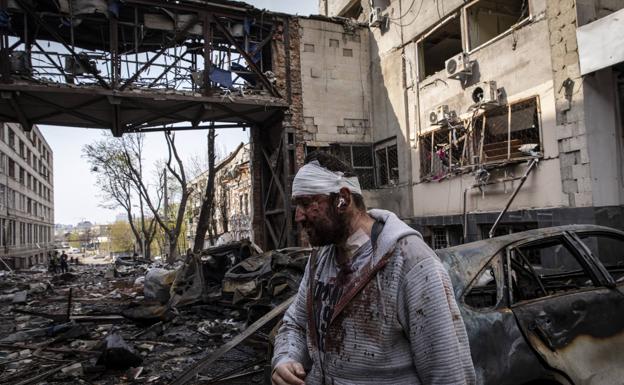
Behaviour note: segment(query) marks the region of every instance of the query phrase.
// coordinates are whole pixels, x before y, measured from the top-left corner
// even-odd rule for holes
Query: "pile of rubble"
[[[248,242],[238,242],[205,250],[199,254],[187,256],[185,261],[177,267],[151,264],[71,266],[69,273],[53,275],[42,266],[26,271],[0,272],[0,384],[43,384],[72,383],[104,384],[139,383],[159,384],[212,383],[262,383],[267,380],[272,330],[298,287],[310,250],[294,248],[263,253]]]

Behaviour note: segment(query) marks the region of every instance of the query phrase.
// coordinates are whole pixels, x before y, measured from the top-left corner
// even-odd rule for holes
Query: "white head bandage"
[[[316,195],[320,194],[327,195],[331,193],[337,193],[344,187],[348,188],[353,193],[362,194],[359,182],[357,177],[345,177],[342,172],[333,172],[323,167],[316,161],[312,161],[299,169],[293,181],[292,190],[292,197],[308,195]]]

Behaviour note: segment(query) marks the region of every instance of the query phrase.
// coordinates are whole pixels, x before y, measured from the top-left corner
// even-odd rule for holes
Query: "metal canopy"
[[[47,124],[109,129],[117,136],[130,132],[166,129],[170,130],[200,128],[203,122],[225,122],[229,126],[261,126],[289,106],[275,86],[271,45],[275,32],[276,16],[243,3],[224,1],[218,2],[191,0],[168,2],[152,0],[130,0],[115,2],[103,0],[40,1],[20,0],[0,0],[0,10],[8,16],[6,24],[0,23],[0,119],[20,123],[28,131],[33,124]]]

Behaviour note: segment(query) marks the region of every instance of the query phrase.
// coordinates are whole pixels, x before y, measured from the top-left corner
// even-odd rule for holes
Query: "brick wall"
[[[303,164],[304,155],[303,126],[304,128],[300,62],[300,31],[299,22],[296,17],[284,16],[276,22],[276,31],[272,44],[272,70],[276,77],[276,86],[282,96],[290,105],[280,118],[267,123],[264,127],[254,128],[251,136],[252,140],[252,150],[253,214],[253,229],[255,242],[266,249],[265,218],[263,210],[263,202],[266,198],[267,180],[269,170],[262,167],[265,163],[262,148],[266,150],[269,155],[271,163],[277,164],[277,150],[280,146],[280,141],[283,140],[281,157],[282,161],[281,178],[285,183],[284,189],[287,196],[283,203],[287,212],[286,216],[288,236],[288,244],[296,243],[296,236],[292,228],[289,203],[292,178],[297,169]],[[294,158],[294,166],[289,164]]]
[[[577,12],[575,0],[557,0],[547,2],[547,12],[550,34],[551,55],[556,107],[556,125],[562,181],[562,190],[568,197],[570,207],[592,206],[592,194],[585,122],[583,86],[583,81],[580,71],[576,34]]]

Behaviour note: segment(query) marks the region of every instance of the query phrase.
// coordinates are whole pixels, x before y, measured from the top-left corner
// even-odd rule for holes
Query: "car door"
[[[602,269],[570,233],[563,233],[543,239],[536,239],[509,247],[507,259],[507,274],[511,307],[519,325],[528,342],[545,363],[573,384],[602,385],[624,384],[624,368],[622,355],[624,320],[620,293],[616,291]]]

